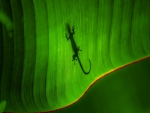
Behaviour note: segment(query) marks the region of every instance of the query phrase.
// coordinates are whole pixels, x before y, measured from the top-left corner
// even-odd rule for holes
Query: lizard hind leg
[[[73,25],[72,27],[72,31],[73,35],[75,32],[74,31],[75,27]]]
[[[75,61],[78,59],[74,59],[71,61],[74,61],[74,65],[75,65]]]
[[[74,65],[75,65],[75,61],[77,61],[76,55],[74,53],[72,61],[74,61]]]

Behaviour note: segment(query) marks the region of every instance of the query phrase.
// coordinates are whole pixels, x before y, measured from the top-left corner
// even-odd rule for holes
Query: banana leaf
[[[88,104],[88,99],[84,99],[84,94],[90,90],[90,86],[95,84],[97,80],[101,81],[99,87],[103,89],[98,92],[93,91],[93,96],[99,98],[94,104],[96,107],[90,110],[98,109],[101,104],[106,105],[101,112],[107,108],[107,101],[109,105],[109,112],[116,112],[116,106],[119,106],[120,112],[133,112],[137,106],[142,112],[144,108],[142,108],[144,102],[140,94],[143,94],[141,89],[137,87],[139,83],[144,84],[143,87],[148,85],[149,76],[147,75],[148,71],[147,71],[142,75],[137,73],[129,74],[130,76],[123,75],[132,72],[126,70],[122,75],[118,73],[120,69],[128,66],[136,62],[141,62],[142,59],[148,59],[150,55],[150,2],[146,0],[87,0],[89,1],[81,0],[72,1],[68,0],[22,0],[0,0],[0,103],[0,111],[2,108],[6,112],[43,112],[54,111],[63,112],[63,108],[73,105],[76,102],[81,98]],[[141,99],[141,106],[137,101],[137,104],[131,102],[131,96],[139,96]],[[129,89],[124,89],[126,86],[122,79],[127,79]],[[118,98],[123,100],[119,101],[112,97],[117,95],[113,91],[118,92]],[[149,68],[149,62],[146,66],[142,65],[142,69]],[[124,106],[123,102],[129,102],[129,104]],[[132,83],[133,78],[139,80]],[[147,100],[145,106],[149,106],[149,102]],[[71,38],[67,41],[66,34]],[[150,111],[149,107],[145,107],[147,109],[147,113]],[[118,72],[114,75],[111,75],[114,71]],[[81,107],[83,100],[80,104],[80,109],[85,109]],[[84,73],[91,69],[88,74]],[[150,90],[146,91],[142,89],[149,94]],[[102,95],[106,99],[102,100]],[[90,109],[89,104],[86,109]],[[124,111],[126,106],[128,111]],[[133,68],[138,71],[139,68]],[[133,92],[129,95],[129,91]],[[67,112],[75,112],[75,110],[71,111]],[[4,100],[7,104],[5,106]],[[144,79],[140,79],[141,76]],[[145,75],[147,79],[144,78]]]

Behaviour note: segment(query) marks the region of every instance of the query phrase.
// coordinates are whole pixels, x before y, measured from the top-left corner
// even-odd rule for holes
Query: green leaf
[[[128,66],[123,68],[108,75],[104,77],[99,80],[94,84],[92,86],[86,93],[85,95],[72,105],[54,112],[55,113],[149,113],[150,109],[150,97],[149,99],[150,91],[149,82],[150,78],[149,74],[150,72],[150,68],[149,70],[150,64],[150,58],[144,60]]]
[[[149,14],[150,10],[150,2],[142,0],[91,0],[85,1],[51,0],[0,0],[0,8],[5,16],[0,13],[0,19],[3,24],[0,24],[0,101],[7,100],[7,105],[5,110],[11,112],[33,112],[38,111],[38,112],[54,110],[66,107],[78,100],[94,82],[105,75],[132,63],[148,57],[150,56],[150,22],[149,24],[150,16]],[[66,41],[65,33],[67,33],[66,24],[68,22],[71,28],[74,24],[75,29],[75,33],[73,37],[78,48],[79,45],[82,50],[79,55],[84,70],[89,70],[89,58],[91,62],[91,72],[87,75],[84,74],[78,61],[74,64],[72,61],[73,52],[70,40]],[[6,30],[8,21],[13,24],[12,38],[10,39],[9,32]]]
[[[0,113],[2,113],[4,110],[6,106],[6,101],[4,100],[0,102]]]

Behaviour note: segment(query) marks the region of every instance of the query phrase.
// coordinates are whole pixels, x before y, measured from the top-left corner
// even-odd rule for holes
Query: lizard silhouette
[[[70,38],[72,48],[74,52],[73,59],[72,61],[74,61],[74,66],[75,64],[75,59],[77,62],[77,59],[81,68],[84,73],[85,74],[89,74],[91,70],[91,62],[89,59],[90,67],[90,68],[88,72],[85,71],[80,60],[79,55],[79,51],[83,51],[81,50],[80,49],[80,45],[78,48],[75,41],[73,37],[74,33],[75,33],[74,30],[75,29],[73,25],[72,30],[69,25],[70,24],[67,24],[67,28],[69,35],[68,37],[66,32],[66,37],[68,41]]]

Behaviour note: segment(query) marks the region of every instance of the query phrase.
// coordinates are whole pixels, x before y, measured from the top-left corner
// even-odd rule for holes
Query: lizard
[[[83,51],[80,49],[80,45],[78,48],[73,36],[75,32],[74,31],[75,27],[73,25],[72,30],[69,25],[70,24],[67,24],[67,28],[69,35],[68,37],[66,32],[66,37],[68,41],[70,38],[72,48],[74,53],[73,58],[72,62],[73,61],[74,61],[74,65],[75,65],[75,61],[79,60],[78,61],[80,66],[84,74],[89,74],[91,70],[91,62],[89,58],[90,68],[88,72],[85,71],[80,60],[79,55],[79,51]]]

